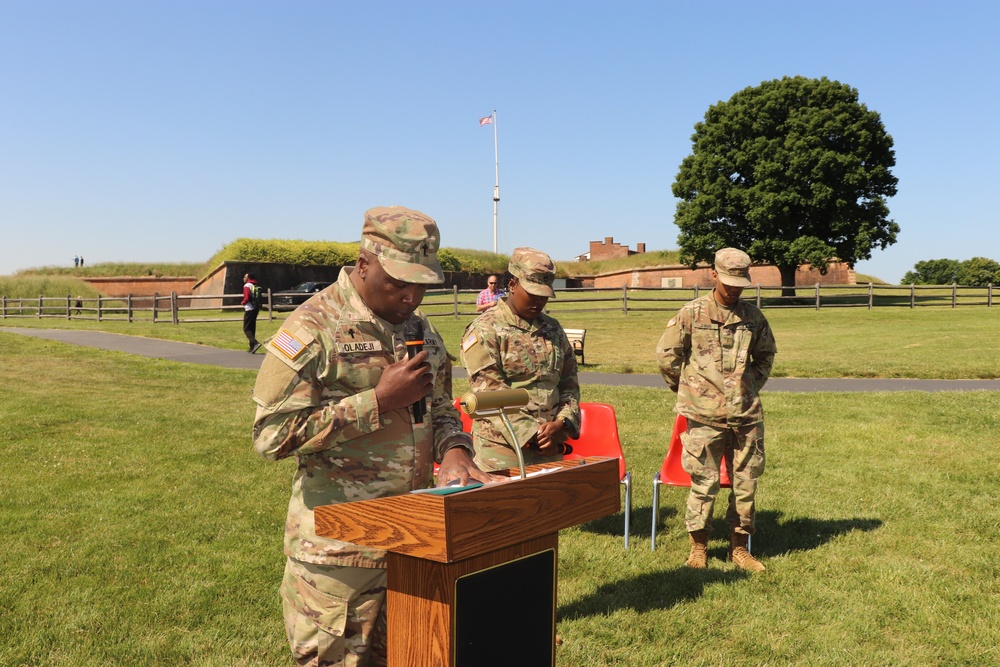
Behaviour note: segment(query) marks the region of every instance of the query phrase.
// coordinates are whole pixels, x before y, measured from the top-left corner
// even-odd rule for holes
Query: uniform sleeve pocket
[[[297,371],[284,364],[269,363],[266,359],[263,366],[264,370],[258,374],[253,393],[253,397],[257,404],[267,408],[272,408],[288,400],[299,381],[299,376]],[[308,404],[304,402],[302,406],[295,407],[303,407]]]

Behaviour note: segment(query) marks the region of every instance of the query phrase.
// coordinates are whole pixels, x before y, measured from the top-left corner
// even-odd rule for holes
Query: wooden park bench
[[[580,359],[581,364],[585,364],[584,348],[586,329],[563,329],[569,341],[573,347],[575,353]]]

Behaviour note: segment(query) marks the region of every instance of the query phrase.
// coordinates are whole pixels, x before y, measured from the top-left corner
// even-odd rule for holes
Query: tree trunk
[[[793,265],[794,266],[778,266],[781,278],[782,292],[782,297],[795,297],[795,277],[797,266]]]

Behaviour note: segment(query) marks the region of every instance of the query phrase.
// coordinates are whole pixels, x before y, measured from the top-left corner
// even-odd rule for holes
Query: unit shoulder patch
[[[473,331],[463,340],[462,345],[462,351],[465,352],[471,347],[478,342],[478,338],[476,332]]]
[[[489,352],[479,339],[479,335],[475,332],[470,332],[462,344],[462,351],[461,349],[462,360],[467,372],[471,375],[494,363],[493,359]]]

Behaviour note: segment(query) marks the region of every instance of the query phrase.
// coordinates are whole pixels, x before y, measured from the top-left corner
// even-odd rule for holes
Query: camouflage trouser
[[[293,657],[298,665],[312,667],[384,667],[386,663],[386,616],[385,612],[386,570],[381,569],[315,565],[288,558],[281,590],[286,632]]]
[[[755,496],[758,477],[762,475],[765,466],[764,423],[732,428],[719,428],[688,420],[687,432],[681,434],[683,449],[682,463],[684,470],[690,474],[692,482],[686,508],[685,521],[688,532],[709,528],[715,500],[720,487],[720,466],[724,458],[731,459],[730,478],[733,482],[726,518],[730,530],[750,535],[755,532]]]
[[[504,470],[510,468],[518,468],[519,464],[516,453],[512,447],[505,443],[495,443],[475,435],[473,439],[475,454],[474,461],[479,468],[485,471],[491,471]],[[542,456],[535,449],[522,448],[525,465],[530,465],[562,460],[563,456],[559,454],[552,456]]]

